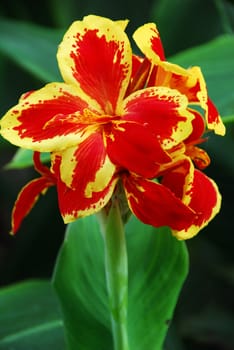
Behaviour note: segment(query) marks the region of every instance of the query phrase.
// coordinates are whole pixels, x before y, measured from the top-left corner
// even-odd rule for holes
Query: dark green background
[[[233,126],[228,124],[228,139],[224,141],[214,136],[210,150],[213,161],[206,172],[217,182],[223,197],[222,211],[208,227],[192,240],[187,242],[190,254],[190,273],[180,297],[171,331],[176,334],[177,348],[183,350],[197,349],[234,350],[234,226],[233,222],[234,210],[233,200],[234,196],[234,140]],[[149,21],[156,22],[160,31],[167,58],[181,51],[204,43],[225,33],[233,33],[234,25],[234,1],[196,0],[147,0],[141,1],[119,0],[114,2],[101,0],[90,1],[60,0],[46,0],[38,2],[6,0],[0,2],[0,21],[17,20],[59,30],[63,33],[73,20],[80,19],[85,15],[91,13],[109,17],[113,19],[129,19],[128,33],[130,34],[140,25]],[[12,157],[17,149],[1,139],[0,148],[0,285],[5,286],[28,278],[51,277],[56,256],[62,241],[65,227],[58,213],[55,189],[50,189],[46,197],[42,197],[30,215],[24,222],[16,237],[9,236],[11,209],[18,192],[27,181],[35,176],[33,169],[19,170],[4,170],[4,166]],[[23,92],[41,87],[44,82],[22,67],[5,53],[0,51],[0,115],[4,114],[8,108],[15,104]],[[234,115],[234,100],[232,112]],[[174,348],[168,344],[168,349]]]

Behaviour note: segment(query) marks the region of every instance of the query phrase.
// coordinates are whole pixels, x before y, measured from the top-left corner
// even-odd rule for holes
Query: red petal
[[[200,229],[206,225],[207,225],[210,220],[219,212],[221,202],[221,198],[217,186],[212,179],[211,179],[199,170],[195,170],[194,175],[194,179],[192,191],[190,204],[189,205],[192,209],[198,213],[196,220],[194,223],[194,225],[199,227]]]
[[[184,174],[181,167],[176,170],[168,173],[164,176],[163,180],[163,184],[172,189],[174,193],[185,201],[188,206],[196,213],[194,220],[190,226],[181,230],[174,230],[173,234],[179,239],[187,239],[192,237],[198,233],[203,227],[207,225],[212,218],[219,212],[221,203],[221,197],[219,193],[218,189],[216,185],[213,181],[200,171],[195,169],[193,175],[192,182],[185,184],[186,174],[186,169],[184,166]]]
[[[127,36],[122,28],[117,23],[105,18],[94,16],[86,16],[83,21],[78,21],[74,22],[65,35],[63,40],[59,47],[58,56],[58,61],[64,80],[69,83],[76,84],[88,96],[93,100],[97,101],[105,113],[110,114],[115,113],[119,100],[122,100],[127,88],[131,73],[131,67],[132,61],[130,44]]]
[[[45,192],[50,186],[54,185],[54,183],[44,177],[40,177],[40,178],[35,179],[30,182],[25,186],[23,187],[18,196],[13,209],[12,214],[12,233],[15,234],[19,228],[23,219],[27,216],[35,204],[38,199],[40,194]]]
[[[142,222],[155,226],[155,227],[168,226],[174,229],[179,230],[186,229],[193,223],[195,215],[193,211],[188,207],[166,187],[160,184],[140,178],[132,177],[124,177],[124,185],[129,205],[132,211]]]
[[[190,103],[200,102],[200,98],[199,94],[203,93],[202,94],[204,99],[208,98],[207,97],[207,93],[204,79],[202,75],[201,71],[199,67],[192,67],[188,69],[184,69],[178,65],[167,62],[164,62],[163,64],[157,67],[157,72],[154,83],[158,86],[166,86],[176,90],[185,95]]]
[[[122,119],[132,121],[147,126],[161,144],[167,149],[171,148],[187,138],[192,133],[192,124],[191,122],[194,117],[187,109],[187,98],[175,90],[163,87],[153,87],[151,88],[147,88],[136,92],[130,95],[125,101],[124,115]]]
[[[161,41],[159,32],[155,24],[153,23],[148,23],[140,27],[134,32],[133,37],[137,45],[145,56],[149,59],[152,59],[152,57],[158,62],[163,61],[165,60],[165,56],[163,46]]]
[[[225,133],[225,127],[222,121],[218,111],[215,106],[211,100],[212,99],[208,99],[207,104],[207,118],[208,128],[212,130],[214,130],[215,133],[223,136]]]
[[[67,150],[63,152],[54,154],[52,158],[52,169],[57,179],[57,187],[60,210],[65,222],[71,222],[78,218],[92,214],[100,210],[109,200],[113,192],[117,179],[114,177],[115,167],[110,161],[106,153],[101,134],[95,133],[77,147]]]
[[[3,118],[1,122],[2,132],[3,136],[10,139],[12,143],[27,148],[40,151],[50,151],[60,149],[77,143],[77,135],[84,127],[77,117],[76,113],[82,113],[84,109],[88,107],[87,103],[77,96],[75,96],[76,90],[71,86],[60,83],[52,83],[39,90],[32,93],[25,98],[21,100],[19,104],[11,109]]]
[[[205,131],[205,123],[203,118],[201,114],[198,112],[194,110],[189,109],[194,116],[194,118],[192,121],[192,125],[193,127],[192,132],[189,136],[185,141],[186,144],[192,143],[194,142],[199,143],[206,140],[202,140],[202,137]]]
[[[148,128],[143,125],[129,122],[123,122],[112,126],[111,128],[105,128],[106,141],[107,147],[107,152],[112,162],[117,165],[144,177],[151,178],[155,177],[159,168],[159,164],[170,162],[171,159],[169,155],[163,150],[161,145],[157,139]]]

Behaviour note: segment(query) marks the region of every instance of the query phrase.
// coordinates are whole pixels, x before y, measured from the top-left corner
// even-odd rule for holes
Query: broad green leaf
[[[57,65],[56,56],[57,47],[62,38],[63,34],[62,30],[57,30],[41,27],[30,23],[1,19],[0,20],[0,52],[11,58],[11,59],[30,72],[36,77],[45,82],[56,81],[60,81],[61,79]]]
[[[112,350],[112,342],[110,330],[107,295],[106,290],[104,266],[103,243],[95,217],[92,216],[87,218],[78,220],[68,226],[63,246],[58,257],[57,266],[55,270],[54,283],[56,289],[59,296],[64,316],[65,328],[69,349],[89,350],[93,349]]]
[[[48,349],[65,350],[65,346],[63,328],[63,324],[56,296],[49,282],[45,281],[26,281],[18,284],[3,288],[0,291],[0,350],[43,350]]]
[[[28,167],[33,165],[33,151],[19,148],[16,152],[14,156],[10,162],[4,167],[7,169],[20,169]],[[41,153],[41,161],[45,163],[50,161],[50,153]]]
[[[126,228],[128,240],[130,282],[129,299],[129,332],[131,349],[136,349],[143,350],[147,349],[158,350],[162,347],[170,322],[173,317],[173,310],[176,305],[179,293],[188,271],[188,257],[186,247],[184,243],[175,239],[167,228],[156,229],[150,226],[142,224],[138,220],[132,219]]]
[[[222,116],[226,116],[233,115],[234,107],[234,88],[233,90],[234,82],[234,35],[223,35],[205,44],[182,52],[169,58],[170,61],[181,65],[187,67],[195,65],[200,66],[205,77],[210,95],[212,99],[217,106]]]
[[[188,264],[187,253],[184,243],[176,240],[167,229],[157,230],[153,227],[144,225],[132,216],[126,227],[126,233],[129,264],[129,295],[128,328],[130,349],[145,350],[145,349],[158,350],[162,347],[180,290],[187,273]],[[60,299],[63,312],[67,338],[70,350],[76,349],[85,350],[97,349],[108,350],[113,349],[111,336],[104,266],[104,245],[95,216],[91,216],[77,221],[69,225],[64,243],[59,255],[54,277],[54,284]]]

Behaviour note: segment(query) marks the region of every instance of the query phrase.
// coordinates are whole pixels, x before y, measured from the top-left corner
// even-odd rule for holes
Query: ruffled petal
[[[213,130],[216,134],[223,135],[225,134],[225,127],[215,107],[208,97],[208,95],[205,81],[200,68],[196,66],[186,69],[178,65],[166,61],[163,51],[163,47],[160,38],[156,25],[152,23],[149,23],[137,29],[133,36],[136,43],[142,52],[154,66],[149,86],[166,86],[176,90],[186,95],[190,103],[197,103],[204,109],[207,123],[208,129]]]
[[[55,184],[55,183],[45,177],[41,177],[31,181],[25,186],[22,189],[19,193],[12,212],[12,233],[15,234],[18,230],[23,220],[29,213],[34,206],[39,197],[40,194],[45,194],[45,193],[49,187]]]
[[[114,114],[118,108],[118,104],[124,97],[129,81],[131,73],[132,57],[131,47],[128,38],[123,29],[125,22],[114,22],[109,19],[97,16],[92,15],[84,17],[83,21],[77,21],[73,23],[66,33],[62,42],[59,47],[57,56],[60,70],[65,82],[77,85],[80,91],[79,95],[86,95],[85,99],[90,101],[89,103],[95,108],[97,103],[105,114]]]
[[[181,230],[186,229],[192,225],[196,214],[178,198],[166,187],[158,183],[140,178],[129,176],[122,179],[130,209],[138,218],[138,219],[147,224],[157,227],[168,226],[175,230]]]
[[[110,199],[117,181],[118,180],[115,176],[115,166],[110,160],[106,153],[101,134],[95,133],[77,147],[73,147],[60,153],[54,153],[52,156],[52,171],[55,175],[57,179],[57,187],[60,210],[65,223],[73,221],[79,217],[90,215],[100,210]]]
[[[119,166],[144,177],[151,178],[155,177],[159,168],[159,164],[170,162],[171,160],[170,156],[163,150],[161,144],[149,128],[144,126],[144,125],[133,122],[117,122],[111,126],[107,126],[105,129],[106,142],[107,152],[112,162]]]
[[[219,212],[221,204],[221,197],[216,184],[208,177],[200,171],[195,169],[194,172],[192,182],[191,181],[187,187],[186,194],[186,203],[196,214],[194,221],[190,226],[182,230],[173,230],[173,235],[182,240],[191,238],[194,236],[211,221],[218,212]],[[181,190],[184,183],[183,178],[184,174],[179,174],[179,172],[172,172],[164,178],[164,184],[171,188],[178,193],[179,189]]]
[[[198,105],[204,109],[205,113],[205,117],[208,129],[213,130],[216,134],[223,135],[225,134],[225,127],[222,121],[216,108],[208,96],[206,84],[202,73],[200,67],[195,66],[187,69],[184,69],[178,66],[168,62],[164,62],[157,70],[155,85],[161,85],[176,89],[183,94],[187,96],[189,103]]]
[[[82,121],[80,115],[88,106],[87,102],[78,97],[76,89],[71,86],[61,83],[51,83],[41,89],[31,93],[20,100],[19,104],[8,111],[1,121],[1,132],[3,137],[7,139],[12,143],[18,146],[42,152],[48,152],[56,150],[61,150],[76,144],[86,137],[84,130],[87,126]]]
[[[148,128],[153,133],[165,150],[170,149],[186,139],[192,132],[192,121],[194,118],[193,114],[187,109],[188,102],[186,97],[175,90],[164,87],[151,87],[136,92],[132,94],[125,100],[123,108],[123,119],[141,124]]]
[[[166,86],[177,90],[181,93],[187,96],[189,103],[204,102],[207,98],[207,92],[205,82],[201,71],[199,67],[191,67],[187,69],[183,68],[176,64],[170,63],[166,61],[161,63],[156,69],[155,79],[152,83],[158,86]],[[155,61],[151,62],[156,65]]]

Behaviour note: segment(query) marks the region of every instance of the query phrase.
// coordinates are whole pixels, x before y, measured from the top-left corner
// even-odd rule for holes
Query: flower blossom
[[[60,212],[66,224],[77,219],[97,212],[107,205],[116,189],[117,184],[121,184],[130,210],[143,222],[156,227],[169,226],[177,239],[187,239],[197,234],[220,210],[221,197],[216,184],[201,171],[210,163],[209,156],[198,145],[206,140],[204,136],[206,131],[211,130],[220,135],[224,135],[225,129],[217,110],[208,96],[205,82],[199,67],[184,68],[166,61],[162,44],[156,25],[152,23],[144,25],[136,30],[133,37],[144,57],[133,55],[128,37],[124,31],[128,21],[115,21],[90,14],[81,21],[75,21],[65,34],[57,53],[58,64],[64,81],[51,83],[40,89],[23,95],[18,104],[7,112],[1,121],[1,135],[17,146],[33,150],[35,154],[34,161],[41,178],[32,181],[22,190],[16,202],[12,218],[12,231],[16,231],[25,215],[30,211],[39,195],[52,185],[56,185]],[[39,152],[51,152],[50,169],[40,163]],[[24,210],[22,203],[28,203]]]

